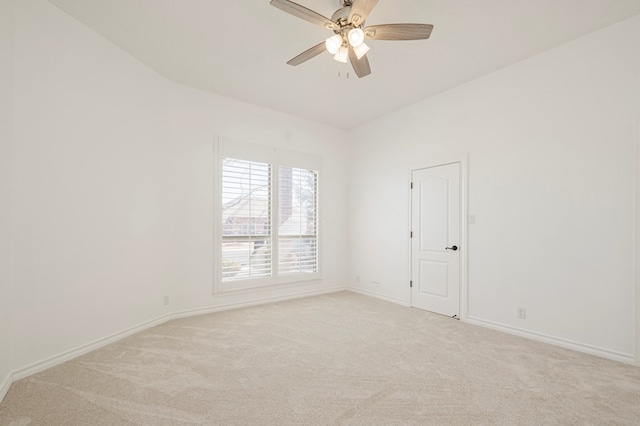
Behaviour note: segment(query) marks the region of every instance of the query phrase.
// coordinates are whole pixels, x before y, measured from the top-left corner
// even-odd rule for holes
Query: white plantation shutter
[[[317,189],[318,173],[314,171],[291,167],[281,166],[279,170],[278,231],[278,273],[282,275],[310,273],[318,272],[318,215],[317,202],[318,198]]]
[[[231,281],[270,277],[272,273],[272,232],[271,203],[272,191],[271,187],[272,169],[270,164],[224,157],[222,161],[221,192],[222,200],[222,233],[222,281]]]
[[[305,153],[278,149],[269,146],[224,139],[218,144],[217,159],[220,171],[217,177],[217,198],[220,203],[219,215],[214,232],[219,241],[216,262],[217,278],[214,284],[214,293],[242,291],[273,285],[287,285],[321,279],[319,263],[319,208],[318,184],[322,165],[321,157]]]

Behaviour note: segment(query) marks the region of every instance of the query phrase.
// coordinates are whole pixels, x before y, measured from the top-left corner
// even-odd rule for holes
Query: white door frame
[[[636,118],[634,126],[634,159],[633,170],[634,182],[633,225],[633,269],[632,278],[634,282],[634,288],[635,296],[634,300],[635,322],[634,326],[635,330],[634,337],[634,360],[636,365],[640,367],[640,181],[640,118]]]
[[[467,321],[468,308],[468,221],[468,153],[461,154],[438,158],[411,165],[408,175],[408,183],[407,188],[410,188],[413,172],[417,170],[422,169],[456,163],[460,165],[460,220],[461,224],[459,245],[460,249],[460,301],[459,318],[463,321]],[[410,236],[412,221],[412,193],[409,189],[409,211],[407,238]],[[409,254],[408,265],[409,277],[412,277],[412,251],[411,238],[408,238],[408,249]],[[411,288],[409,288],[409,306],[412,306],[412,296]]]

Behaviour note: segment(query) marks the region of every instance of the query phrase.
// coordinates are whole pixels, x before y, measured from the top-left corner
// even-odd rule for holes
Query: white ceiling
[[[49,0],[161,74],[176,82],[337,127],[348,129],[533,55],[634,15],[640,14],[640,0],[381,0],[367,19],[367,24],[400,23],[429,23],[435,26],[431,39],[420,41],[368,41],[371,49],[368,55],[372,70],[371,76],[359,80],[351,71],[349,80],[343,65],[342,77],[338,77],[338,63],[325,53],[297,67],[286,65],[286,61],[327,38],[332,32],[290,15],[270,5],[267,0]],[[339,0],[298,0],[297,2],[328,17],[339,7]]]

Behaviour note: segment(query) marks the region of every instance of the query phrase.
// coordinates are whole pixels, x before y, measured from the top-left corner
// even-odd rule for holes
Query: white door
[[[460,246],[461,224],[460,163],[452,163],[412,171],[411,218],[412,234],[411,243],[412,251],[411,256],[412,306],[448,316],[460,316]]]

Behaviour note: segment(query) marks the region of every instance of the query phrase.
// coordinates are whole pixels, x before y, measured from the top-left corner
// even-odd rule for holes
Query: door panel
[[[424,260],[420,260],[419,267],[419,287],[421,294],[427,296],[429,295],[443,297],[448,297],[448,273],[449,265],[445,262],[437,262]]]
[[[449,180],[436,177],[422,181],[419,186],[420,190],[420,225],[421,229],[428,229],[431,231],[419,233],[421,251],[436,251],[441,252],[448,242],[448,210]],[[434,199],[439,200],[438,203],[431,203]]]
[[[412,263],[411,278],[413,283],[412,292],[412,306],[450,316],[460,315],[460,250],[453,250],[454,245],[459,248],[461,231],[460,174],[460,163],[451,163],[412,171],[412,180],[413,184],[411,221],[412,225]]]

